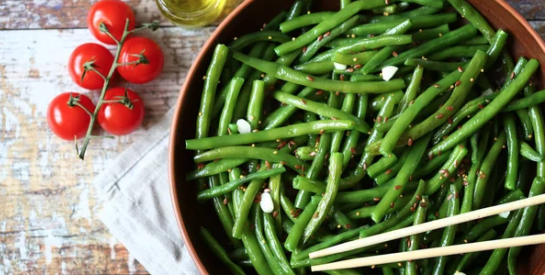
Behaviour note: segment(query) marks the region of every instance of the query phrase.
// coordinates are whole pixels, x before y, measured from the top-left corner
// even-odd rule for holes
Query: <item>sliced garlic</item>
[[[395,74],[398,70],[398,67],[392,66],[387,66],[382,69],[382,78],[386,81],[388,81],[392,79]]]
[[[272,199],[272,198],[269,192],[263,192],[261,196],[260,206],[264,213],[272,213],[274,210],[274,205]]]
[[[252,132],[251,131],[251,127],[250,123],[243,119],[238,119],[236,123],[237,125],[238,131],[240,134],[244,134]]]

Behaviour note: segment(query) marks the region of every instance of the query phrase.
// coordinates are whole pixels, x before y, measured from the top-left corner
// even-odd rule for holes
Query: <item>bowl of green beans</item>
[[[170,181],[175,214],[189,251],[202,274],[308,274],[311,266],[345,259],[529,235],[545,230],[545,206],[534,206],[373,246],[311,260],[308,254],[345,242],[542,194],[545,190],[545,135],[542,105],[545,100],[543,69],[545,62],[545,44],[524,19],[503,1],[454,0],[258,1],[246,1],[217,28],[195,61],[182,88],[173,121],[169,152]],[[545,271],[540,256],[545,249],[539,245],[532,249],[512,248],[346,270],[330,271],[326,274],[541,274]]]

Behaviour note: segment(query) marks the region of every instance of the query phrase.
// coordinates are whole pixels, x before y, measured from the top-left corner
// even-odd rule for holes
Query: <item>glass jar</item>
[[[228,0],[156,0],[158,7],[162,14],[175,24],[185,27],[202,27],[210,24],[217,20],[222,15],[225,5]]]

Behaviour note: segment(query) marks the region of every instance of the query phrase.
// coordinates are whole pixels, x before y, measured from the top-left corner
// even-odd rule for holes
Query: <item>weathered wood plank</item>
[[[522,14],[527,20],[545,20],[545,4],[543,0],[506,0],[509,4],[516,8],[518,12]]]
[[[86,23],[87,13],[89,9],[97,0],[83,1],[69,0],[0,0],[0,29],[33,29],[56,28],[66,29],[81,28],[86,28]],[[138,23],[152,22],[157,19],[164,26],[173,26],[166,18],[162,16],[154,0],[125,0],[133,9]],[[227,13],[235,8],[242,0],[227,0],[226,4],[225,13]]]
[[[2,32],[0,42],[0,274],[41,274],[141,274],[146,272],[112,236],[96,217],[100,204],[92,184],[93,178],[105,168],[106,161],[113,158],[121,152],[137,137],[143,135],[143,130],[114,140],[93,140],[86,161],[82,162],[77,159],[72,143],[58,139],[48,130],[45,115],[48,104],[52,98],[61,92],[70,91],[86,92],[71,82],[66,70],[66,63],[71,52],[78,44],[94,41],[86,29],[72,30],[35,30]],[[163,28],[154,33],[143,33],[159,43],[168,57],[163,72],[158,79],[145,85],[130,85],[143,98],[147,113],[143,128],[149,127],[174,105],[181,85],[196,54],[213,29],[209,28],[193,31],[185,31],[179,28]],[[96,98],[97,91],[90,93]],[[119,80],[118,85],[125,85]]]

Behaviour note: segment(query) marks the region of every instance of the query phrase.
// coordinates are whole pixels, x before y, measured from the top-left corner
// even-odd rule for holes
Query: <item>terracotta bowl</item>
[[[277,0],[273,1],[248,0],[243,3],[227,18],[223,22],[212,35],[199,54],[192,67],[181,90],[172,124],[172,130],[170,138],[169,161],[169,172],[172,198],[175,214],[183,237],[189,251],[202,274],[226,274],[224,268],[200,240],[198,233],[199,228],[204,224],[209,228],[221,228],[212,209],[201,205],[196,202],[196,184],[192,182],[186,182],[185,175],[195,167],[192,160],[193,152],[186,151],[184,141],[194,137],[197,112],[203,84],[202,77],[205,73],[216,44],[221,43],[227,44],[235,37],[257,30],[282,10],[287,10],[294,1],[290,0]],[[509,48],[515,57],[537,58],[541,63],[542,68],[537,81],[544,88],[545,77],[541,77],[545,71],[545,44],[524,18],[505,2],[501,0],[467,0],[482,13],[495,28],[502,28],[510,34]],[[545,245],[526,250],[525,261],[518,266],[524,267],[519,274],[545,274],[545,261],[541,256],[545,251]],[[322,10],[338,10],[338,1],[326,0],[315,0],[314,4]]]

